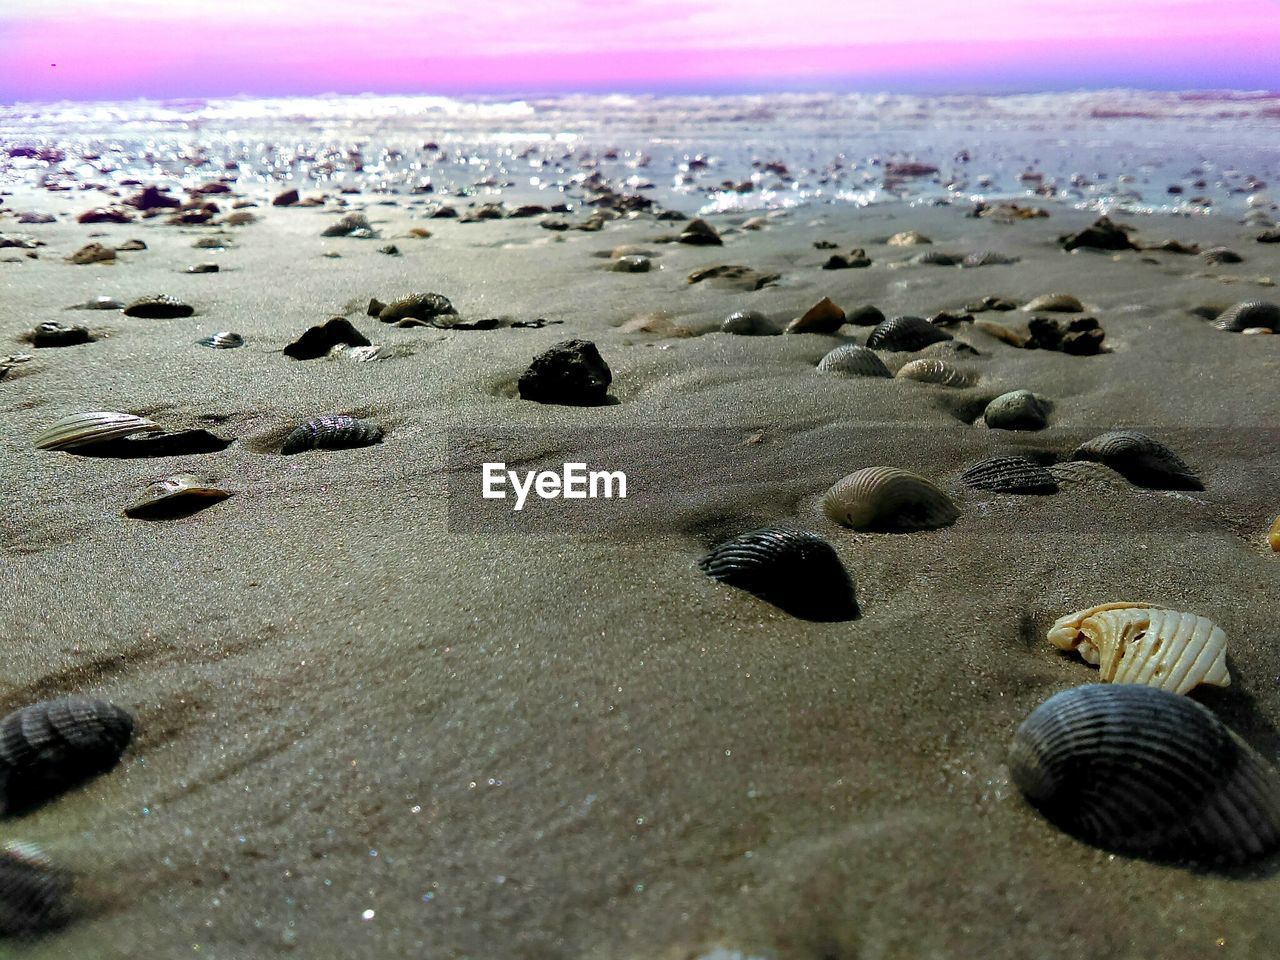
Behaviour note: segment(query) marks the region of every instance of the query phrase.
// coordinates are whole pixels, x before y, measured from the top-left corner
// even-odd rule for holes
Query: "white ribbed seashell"
[[[831,487],[821,500],[824,513],[836,523],[856,529],[905,531],[943,527],[952,523],[959,517],[959,510],[946,494],[926,479],[908,471],[891,467],[868,467],[848,475]]]
[[[1086,662],[1099,666],[1101,680],[1110,682],[1146,685],[1182,695],[1201,683],[1228,687],[1231,678],[1226,664],[1226,634],[1206,617],[1132,602],[1113,602],[1084,610],[1059,618],[1048,631],[1048,640],[1060,649],[1077,651]]]
[[[946,361],[933,358],[924,358],[910,361],[900,368],[895,377],[901,379],[908,379],[931,384],[956,387],[968,387],[976,379],[972,373],[961,369]]]
[[[33,438],[36,448],[56,450],[77,448],[124,438],[140,432],[162,432],[163,428],[152,420],[128,414],[115,412],[85,412],[64,417]]]

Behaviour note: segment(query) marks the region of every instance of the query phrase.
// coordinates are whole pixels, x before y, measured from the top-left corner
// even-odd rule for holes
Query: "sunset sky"
[[[912,0],[902,3],[854,0],[491,0],[378,0],[374,2],[275,0],[0,0],[0,101],[380,92],[527,93],[570,90],[679,92],[790,89],[996,92],[1101,87],[1280,89],[1280,0],[1081,0],[1057,4],[1041,0]]]

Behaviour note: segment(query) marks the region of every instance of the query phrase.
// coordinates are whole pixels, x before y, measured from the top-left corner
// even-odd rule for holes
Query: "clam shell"
[[[1203,490],[1203,485],[1181,458],[1165,445],[1141,432],[1129,430],[1106,432],[1081,445],[1073,454],[1072,459],[1100,462],[1119,472],[1135,484],[1163,489],[1180,489]]]
[[[963,370],[944,360],[929,358],[912,360],[900,368],[895,377],[901,379],[908,379],[931,384],[956,387],[968,387],[977,379],[973,373]]]
[[[445,314],[455,314],[456,310],[448,298],[440,294],[427,292],[414,294],[389,302],[379,311],[378,318],[381,322],[403,325],[424,325],[436,317]]]
[[[55,450],[73,449],[125,438],[140,432],[161,432],[163,428],[149,419],[128,414],[112,412],[87,412],[64,417],[34,437],[35,448]]]
[[[1084,312],[1085,308],[1081,301],[1072,295],[1058,293],[1042,295],[1034,298],[1021,308],[1027,312],[1069,312],[1073,313]]]
[[[153,518],[173,515],[178,513],[195,511],[232,495],[231,491],[214,486],[192,475],[182,474],[166,478],[148,485],[138,499],[125,508],[124,515],[134,518]]]
[[[963,258],[961,265],[967,268],[973,268],[991,265],[1009,265],[1021,262],[1019,257],[988,250],[969,254]]]
[[[27,938],[54,930],[64,925],[70,917],[69,905],[71,882],[69,874],[53,865],[47,856],[35,845],[8,840],[0,851],[0,937]]]
[[[910,258],[909,262],[914,264],[921,265],[956,266],[962,262],[962,257],[940,251],[925,251]]]
[[[1009,455],[1001,455],[986,459],[966,469],[960,476],[960,481],[967,486],[996,492],[1022,494],[1050,494],[1058,492],[1058,482],[1050,471],[1029,458]]]
[[[1202,252],[1200,257],[1207,263],[1213,265],[1242,263],[1245,258],[1228,248],[1219,246],[1211,248]]]
[[[123,312],[126,316],[151,319],[167,319],[188,317],[194,314],[194,308],[187,304],[167,295],[153,295],[136,299],[124,308]]]
[[[994,429],[1019,430],[1038,430],[1046,427],[1048,413],[1047,404],[1029,390],[1015,390],[1001,395],[993,399],[984,410],[983,419],[988,427]]]
[[[769,335],[775,335],[781,332],[777,326],[763,314],[757,311],[749,310],[740,310],[732,313],[721,323],[720,330],[725,333],[750,336]]]
[[[819,372],[841,376],[861,376],[891,378],[892,374],[875,352],[859,345],[848,344],[836,348],[826,354],[816,366]]]
[[[891,351],[914,351],[919,350],[933,343],[953,339],[951,335],[920,317],[910,316],[898,316],[887,319],[876,325],[869,335],[866,347]]]
[[[244,339],[240,334],[228,331],[219,331],[198,340],[197,344],[215,349],[231,349],[241,347],[244,343]]]
[[[1020,726],[1010,746],[1009,763],[1012,780],[1039,811],[1062,829],[1090,843],[1112,850],[1186,861],[1239,864],[1266,854],[1280,842],[1280,779],[1261,757],[1204,707],[1190,699],[1145,686],[1087,685],[1060,692],[1037,707]]]
[[[0,807],[6,816],[26,812],[114,767],[131,739],[134,723],[128,711],[103,701],[75,697],[41,702],[16,710],[0,721]]]
[[[362,447],[380,442],[384,434],[382,429],[375,424],[346,415],[321,416],[297,427],[286,437],[281,450],[281,454],[292,454],[314,449],[335,450]]]
[[[1116,490],[1129,489],[1129,485],[1123,476],[1104,464],[1087,461],[1064,461],[1048,468],[1061,487],[1074,487]]]
[[[1217,329],[1228,332],[1241,332],[1247,328],[1262,327],[1280,331],[1280,306],[1266,301],[1247,301],[1234,304],[1229,307],[1217,317],[1213,324]]]
[[[859,614],[853,581],[832,546],[818,534],[784,527],[773,527],[749,531],[718,545],[697,563],[699,568],[713,579],[744,590],[798,618],[826,622],[855,619]]]
[[[881,466],[864,468],[844,477],[829,489],[822,499],[822,508],[827,517],[841,525],[861,530],[880,530],[903,531],[938,528],[952,524],[959,516],[959,510],[945,493],[923,477],[898,468]]]
[[[1185,694],[1200,683],[1223,687],[1231,683],[1226,661],[1226,636],[1223,630],[1207,618],[1139,603],[1117,602],[1094,607],[1059,618],[1049,630],[1047,640],[1062,650],[1077,650],[1084,661],[1098,666],[1101,679],[1108,682],[1142,684],[1178,694]]]

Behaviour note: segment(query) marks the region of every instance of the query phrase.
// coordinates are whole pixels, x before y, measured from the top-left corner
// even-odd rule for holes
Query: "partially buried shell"
[[[853,581],[835,551],[827,541],[814,533],[783,527],[773,527],[749,531],[718,545],[698,562],[700,569],[713,579],[747,591],[798,618],[827,622],[854,619],[859,613]]]
[[[230,491],[215,486],[192,475],[184,474],[166,478],[148,485],[138,499],[124,509],[125,515],[134,518],[147,519],[174,516],[185,513],[194,512],[232,495]]]
[[[153,295],[136,299],[124,308],[123,312],[125,316],[150,319],[167,319],[188,317],[194,314],[194,308],[187,304],[167,295]]]
[[[1273,330],[1280,330],[1280,307],[1273,303],[1264,301],[1247,301],[1231,305],[1217,317],[1213,324],[1217,329],[1228,332],[1240,332],[1252,328],[1267,328]]]
[[[87,412],[64,417],[36,436],[33,443],[37,448],[56,450],[73,449],[121,439],[142,432],[161,432],[163,428],[149,419],[128,414],[113,412]]]
[[[244,339],[240,334],[228,331],[218,331],[199,340],[197,344],[214,349],[231,349],[241,347],[244,343]]]
[[[963,370],[946,361],[932,358],[925,358],[911,361],[901,367],[896,375],[900,379],[908,379],[930,384],[957,387],[967,387],[977,379],[971,372]]]
[[[133,719],[126,710],[100,700],[73,697],[37,703],[14,711],[0,721],[0,808],[6,816],[27,812],[70,789],[112,769],[118,762],[133,734]]]
[[[1217,686],[1229,686],[1230,676],[1226,663],[1226,635],[1222,629],[1205,617],[1156,607],[1144,603],[1116,602],[1097,606],[1058,618],[1049,631],[1046,639],[1060,649],[1077,651],[1083,660],[1099,667],[1101,680],[1118,683],[1142,684],[1182,695],[1201,683]]]
[[[1028,390],[1016,390],[1001,395],[990,401],[984,410],[983,417],[985,424],[991,429],[1018,430],[1039,430],[1047,425],[1048,408],[1045,401]]]
[[[1163,489],[1204,490],[1203,485],[1182,459],[1168,447],[1144,433],[1130,429],[1104,433],[1083,444],[1074,451],[1072,459],[1088,460],[1105,464],[1123,475],[1135,484]]]
[[[282,454],[292,454],[314,449],[335,450],[362,447],[381,442],[384,432],[378,425],[346,415],[335,415],[319,417],[297,427],[287,436],[281,450]]]
[[[1069,487],[1087,488],[1097,491],[1103,490],[1118,491],[1132,489],[1123,476],[1104,464],[1087,461],[1073,461],[1060,462],[1048,468],[1061,487]]]
[[[865,347],[850,344],[838,347],[826,354],[817,365],[818,372],[842,376],[860,376],[889,378],[893,375],[875,352]]]
[[[952,523],[959,517],[959,510],[946,494],[926,479],[908,471],[892,467],[867,467],[848,475],[831,487],[823,497],[822,506],[825,514],[836,523],[859,530],[907,531],[943,527]]]
[[[0,937],[28,938],[57,929],[70,919],[71,878],[67,872],[54,866],[37,846],[9,840],[0,850]]]
[[[866,346],[873,349],[880,349],[892,351],[914,351],[919,350],[933,343],[953,339],[950,334],[920,317],[912,316],[896,316],[878,323],[868,337]]]
[[[1270,852],[1280,841],[1280,779],[1264,760],[1204,707],[1188,698],[1144,686],[1087,685],[1060,692],[1037,707],[1020,726],[1010,747],[1009,764],[1012,780],[1036,808],[1057,826],[1082,840],[1112,850],[1196,863],[1242,864]]]
[[[986,459],[965,470],[959,478],[966,486],[998,492],[1020,494],[1052,494],[1058,491],[1057,479],[1047,469],[1029,458],[1011,455],[1002,455]]]

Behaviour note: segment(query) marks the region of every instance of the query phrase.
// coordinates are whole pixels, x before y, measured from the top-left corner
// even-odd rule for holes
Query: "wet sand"
[[[103,696],[134,711],[139,730],[119,769],[4,827],[76,872],[80,917],[14,956],[689,958],[1160,957],[1261,956],[1280,938],[1273,864],[1229,875],[1111,855],[1064,836],[1022,801],[1003,764],[1011,733],[1037,703],[1097,673],[1043,640],[1056,616],[1109,600],[1145,600],[1206,615],[1228,632],[1232,686],[1195,695],[1274,762],[1280,750],[1280,653],[1274,644],[1278,561],[1264,538],[1279,508],[1280,337],[1219,333],[1189,307],[1279,297],[1257,278],[1280,278],[1280,249],[1235,220],[1122,216],[1141,238],[1230,245],[1247,262],[1215,266],[1175,253],[1063,253],[1054,240],[1095,216],[1052,204],[1052,217],[1002,224],[950,207],[799,208],[746,232],[742,216],[715,218],[723,248],[654,243],[681,228],[643,215],[593,232],[541,230],[536,220],[444,223],[403,204],[365,207],[382,239],[320,238],[341,211],[262,206],[222,254],[190,247],[217,227],[74,224],[86,196],[7,196],[7,207],[55,212],[57,223],[0,227],[44,240],[37,260],[0,250],[3,352],[35,355],[0,382],[7,502],[0,528],[6,664],[0,709],[67,694]],[[734,309],[757,309],[784,324],[819,299],[925,316],[992,294],[1023,301],[1052,292],[1075,293],[1106,329],[1108,353],[1085,357],[1017,349],[964,325],[951,331],[980,352],[954,358],[981,378],[964,391],[906,381],[825,377],[813,367],[830,348],[868,334],[739,337],[712,331]],[[717,537],[784,520],[823,534],[857,580],[861,620],[810,624],[703,576],[693,564]],[[1145,430],[1175,449],[1205,483],[1204,492],[1066,489],[1044,498],[963,489],[957,474],[987,455],[1019,449],[1051,462],[1093,435],[1125,425]],[[827,521],[816,500],[841,475],[878,463],[914,469],[950,491],[962,511],[953,527],[904,535],[856,533]],[[109,459],[33,449],[30,438],[62,415],[99,408],[147,415],[173,429],[204,427],[236,441],[222,453],[155,459]],[[480,499],[475,451],[526,464],[621,460],[635,492],[626,502],[538,505],[523,519]],[[569,336],[594,340],[613,372],[616,405],[551,408],[518,399],[513,384],[536,353]],[[538,329],[396,329],[363,315],[367,300],[418,291],[446,294],[464,317],[564,321]],[[145,482],[185,470],[224,482],[236,495],[188,518],[148,523],[120,515]],[[289,361],[279,351],[308,327],[338,314],[399,355],[381,362]],[[274,452],[293,425],[335,411],[369,416],[388,431],[374,447],[282,457]],[[1016,434],[972,424],[986,398],[1023,387],[1054,400],[1048,429]],[[190,319],[148,320],[64,308],[102,294],[127,300],[161,291],[195,305]],[[753,292],[685,282],[690,271],[725,262],[782,274],[778,284]],[[1014,253],[1019,264],[968,269],[895,264],[925,249]],[[96,343],[32,350],[16,338],[46,319],[89,325]],[[61,260],[97,234],[105,245],[139,237],[148,249],[86,267]],[[630,243],[656,250],[651,273],[611,273],[597,254]],[[824,272],[815,239],[867,250],[871,268]],[[623,323],[664,310],[690,337],[624,332]],[[194,342],[217,329],[244,334],[244,348],[215,352]],[[910,228],[932,237],[932,247],[888,247],[882,240]],[[180,270],[213,259],[221,273],[190,276]],[[980,316],[1024,323],[1023,311]]]

